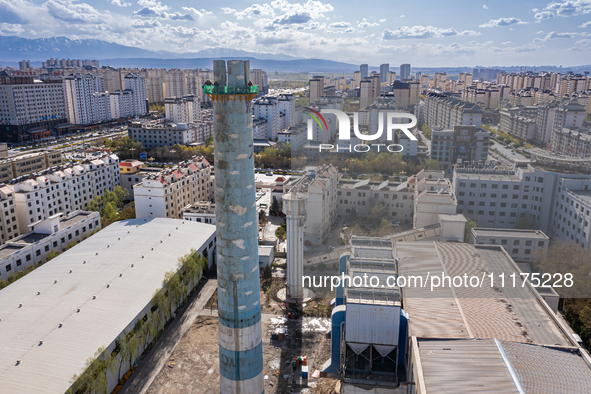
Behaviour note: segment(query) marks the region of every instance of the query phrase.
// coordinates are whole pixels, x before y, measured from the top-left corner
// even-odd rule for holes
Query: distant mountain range
[[[233,56],[234,57],[255,57],[259,59],[289,60],[298,58],[292,56],[281,54],[260,53],[224,48],[208,49],[196,52],[180,53],[165,51],[154,51],[112,43],[95,39],[79,39],[75,40],[64,37],[58,37],[34,39],[30,39],[14,36],[0,36],[0,59],[4,61],[19,61],[25,59],[33,61],[44,61],[51,57],[101,60],[111,58],[129,57],[134,58],[165,58],[169,59],[180,58],[204,58]]]
[[[33,67],[41,66],[41,62],[51,58],[61,58],[99,60],[101,65],[118,67],[159,68],[212,68],[213,59],[251,59],[251,68],[260,68],[270,72],[335,73],[349,74],[358,70],[360,65],[321,59],[305,59],[283,54],[260,53],[226,48],[213,48],[196,52],[180,53],[165,51],[154,51],[112,43],[95,39],[71,39],[64,37],[30,39],[14,36],[0,36],[0,66],[17,66],[19,60],[31,60]],[[451,74],[459,72],[471,72],[473,67],[413,67],[412,72],[428,72],[445,71]],[[536,68],[539,70],[564,72],[569,71],[580,72],[591,68],[588,66],[564,67],[545,66]],[[495,66],[509,72],[519,71],[519,67],[509,67]],[[370,67],[370,71],[379,69],[376,67]],[[395,70],[397,66],[393,65],[391,69]],[[534,70],[533,66],[527,69]]]
[[[351,73],[358,69],[358,65],[350,64],[319,59],[304,59],[282,54],[258,53],[226,48],[207,49],[198,52],[180,53],[164,51],[154,51],[122,45],[94,39],[86,39],[74,40],[64,37],[29,39],[13,36],[0,36],[0,66],[16,66],[19,60],[31,60],[33,66],[40,66],[42,61],[52,58],[61,58],[99,60],[101,65],[118,67],[159,68],[212,68],[213,59],[233,59],[238,58],[251,60],[251,68],[261,68],[269,71],[292,72],[329,72],[338,73],[342,72]]]

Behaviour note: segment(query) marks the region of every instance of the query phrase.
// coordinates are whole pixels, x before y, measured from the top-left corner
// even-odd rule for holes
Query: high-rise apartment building
[[[322,97],[324,96],[324,76],[314,76],[313,79],[309,80],[309,92],[310,104],[314,103]]]
[[[409,64],[401,64],[400,67],[400,78],[402,81],[410,78],[411,69],[411,65]]]
[[[380,73],[381,83],[383,83],[387,82],[387,76],[390,67],[388,63],[386,63],[380,65]]]
[[[165,118],[174,123],[193,123],[200,120],[200,101],[198,97],[191,95],[187,96],[181,97],[170,97],[165,99]]]
[[[146,98],[145,83],[145,79],[137,74],[132,73],[128,73],[125,77],[125,89],[132,91],[132,110],[135,116],[140,115],[146,115],[148,112],[148,108]]]
[[[425,105],[424,112],[425,122],[432,128],[436,126],[442,129],[449,129],[456,125],[473,125],[477,127],[481,127],[483,110],[478,104],[463,101],[443,94],[430,93],[425,98]]]
[[[122,117],[130,117],[147,114],[147,107],[144,78],[136,74],[129,73],[124,77],[126,89],[112,92],[104,92],[104,78],[98,74],[70,75],[64,81],[64,93],[68,119],[68,123],[83,125],[103,122]]]
[[[268,84],[267,73],[261,69],[250,69],[250,76],[252,84],[259,87],[259,95],[264,95],[268,93]]]
[[[360,79],[363,80],[363,79],[369,77],[368,64],[361,64],[360,67]]]
[[[64,92],[67,111],[68,122],[72,124],[90,124],[100,122],[101,118],[97,101],[103,99],[99,96],[95,96],[95,93],[104,92],[104,82],[101,76],[94,74],[79,75],[69,75],[64,81]]]
[[[6,142],[29,141],[32,137],[28,130],[38,127],[49,129],[60,123],[65,123],[67,117],[61,78],[44,81],[37,79],[33,72],[23,71],[14,71],[2,70],[0,74],[0,139]]]
[[[539,143],[550,143],[552,139],[552,134],[554,130],[560,130],[566,127],[572,127],[581,128],[585,115],[585,108],[578,102],[576,98],[571,99],[553,100],[544,103],[538,107],[538,112],[536,130],[535,141]]]

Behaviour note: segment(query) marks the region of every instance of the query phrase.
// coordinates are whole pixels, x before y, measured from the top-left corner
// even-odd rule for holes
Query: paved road
[[[504,146],[493,140],[494,144],[492,147],[498,150],[501,154],[503,156],[512,161],[515,159],[527,159],[526,157],[516,152],[512,155],[512,149]]]
[[[119,392],[121,394],[142,394],[146,392],[160,371],[167,363],[173,351],[179,342],[190,328],[196,318],[202,311],[206,303],[210,299],[217,287],[217,279],[209,279],[202,289],[199,291],[190,303],[184,310],[170,325],[159,340]]]

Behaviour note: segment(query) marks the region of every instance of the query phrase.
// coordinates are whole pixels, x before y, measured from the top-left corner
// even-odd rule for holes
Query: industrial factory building
[[[388,238],[352,237],[350,251],[342,254],[339,261],[339,274],[346,274],[352,277],[377,276],[380,284],[371,287],[337,288],[334,309],[332,315],[331,358],[324,366],[324,373],[342,380],[341,394],[350,394],[480,392],[511,393],[576,393],[591,392],[591,359],[578,338],[566,323],[548,304],[530,283],[502,286],[498,278],[501,273],[509,274],[522,272],[501,245],[473,245],[464,243],[423,241],[413,242],[394,242]],[[494,285],[450,287],[446,285],[431,289],[430,285],[393,287],[386,285],[387,277],[406,278],[439,275],[443,272],[452,277],[466,274],[470,277],[494,274]]]
[[[150,310],[153,293],[161,288],[166,272],[178,269],[179,257],[189,253],[193,247],[202,255],[209,255],[209,264],[214,264],[216,249],[216,226],[173,219],[156,218],[126,220],[114,223],[0,291],[0,323],[3,334],[0,338],[0,391],[8,393],[64,393],[71,387],[73,375],[81,375],[88,359],[93,357],[99,348],[105,347],[108,354],[115,348],[116,341],[126,335],[140,319],[144,319]],[[119,380],[118,371],[108,371],[108,393],[112,391]],[[129,363],[124,363],[121,374],[129,369]]]

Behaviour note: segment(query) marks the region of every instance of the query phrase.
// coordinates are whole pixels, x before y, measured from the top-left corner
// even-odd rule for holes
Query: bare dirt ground
[[[330,326],[330,319],[307,317],[296,319],[285,319],[282,314],[278,314],[263,312],[262,319],[265,385],[265,393],[290,393],[333,394],[337,380],[317,377],[313,377],[314,371],[322,369],[322,365],[330,358],[330,340],[325,335]],[[197,317],[187,334],[183,337],[170,357],[168,364],[159,372],[146,394],[219,394],[218,324],[217,310],[209,311],[205,308],[201,316]],[[295,371],[295,383],[291,382],[292,360],[301,356],[307,356],[309,372],[309,380],[301,380],[301,368]],[[271,334],[282,328],[286,331],[285,340],[271,340]],[[274,308],[281,310],[276,304]]]

